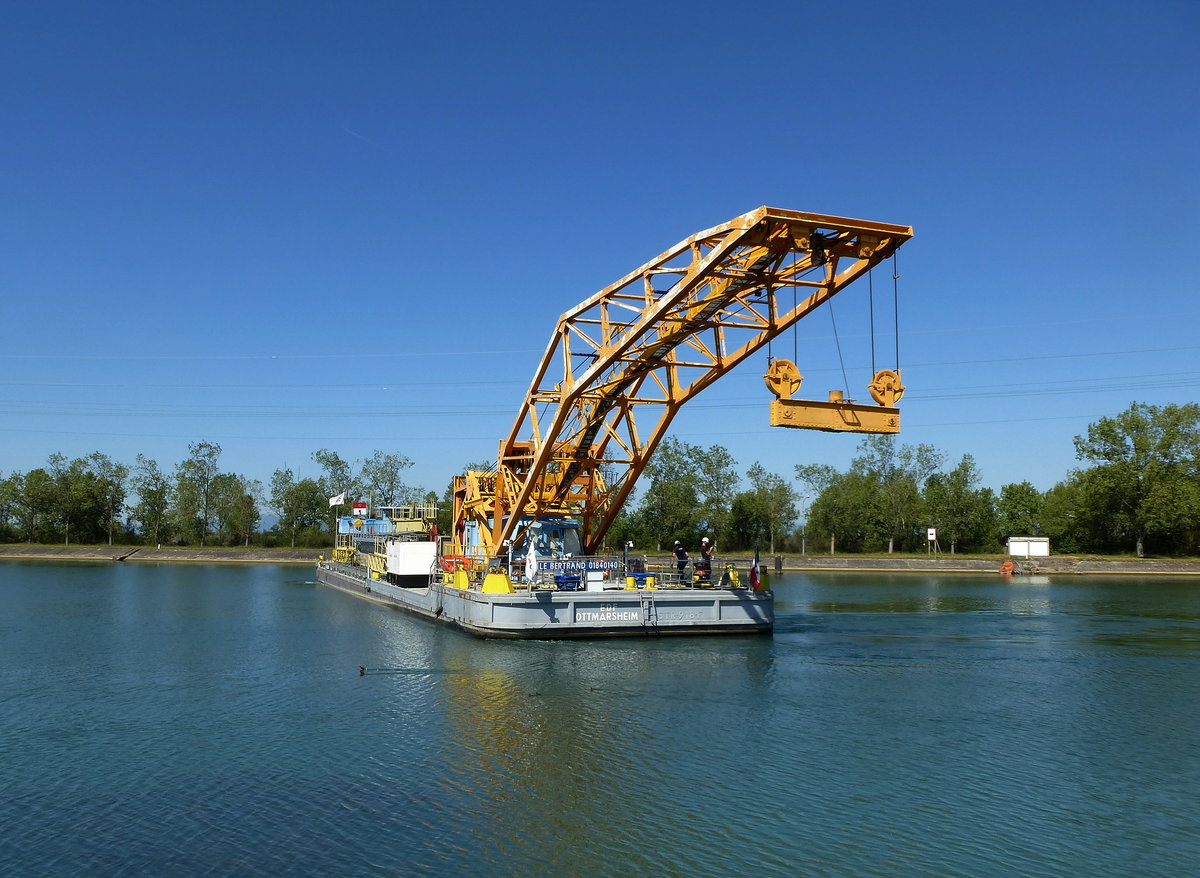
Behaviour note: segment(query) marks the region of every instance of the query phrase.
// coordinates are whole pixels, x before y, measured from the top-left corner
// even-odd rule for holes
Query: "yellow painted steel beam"
[[[900,416],[897,408],[835,400],[823,401],[777,399],[771,402],[770,417],[770,426],[812,429],[833,432],[850,432],[892,434],[900,432]]]
[[[583,518],[585,551],[595,550],[678,410],[689,400],[882,261],[912,236],[912,227],[763,207],[683,240],[561,316],[508,436],[500,444],[496,473],[467,475],[456,490],[456,528],[470,517],[480,524],[493,551],[513,535],[518,516],[577,515]]]

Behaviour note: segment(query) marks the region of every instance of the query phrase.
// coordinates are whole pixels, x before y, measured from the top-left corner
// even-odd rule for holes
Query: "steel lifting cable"
[[[767,344],[767,366],[769,368],[773,360],[772,351],[772,343],[773,333],[771,333],[775,323],[776,309],[774,303],[774,298],[769,283],[765,288],[767,297],[768,319],[768,332],[769,332]]]
[[[834,314],[832,299],[827,301],[831,318],[836,348],[843,377],[844,391],[849,397],[849,389],[845,366]]]
[[[837,330],[832,298],[826,300],[826,304],[830,314],[836,348],[843,378],[843,385],[844,393],[849,397],[849,384],[846,372],[843,354],[840,343],[840,337]]]
[[[876,372],[874,314],[873,293],[873,265],[868,272],[869,302],[870,345],[871,351],[871,370],[873,376]]]
[[[898,374],[900,370],[899,331],[898,306],[898,280],[900,276],[898,272],[896,252],[894,250],[892,255],[893,269],[893,292],[895,352],[895,368]]]
[[[798,356],[798,321],[794,320],[798,308],[797,289],[793,284],[793,308],[792,312],[793,318],[793,363],[798,365],[799,361]]]
[[[799,361],[798,356],[798,321],[796,321],[795,316],[798,306],[797,288],[793,284],[792,288],[793,294],[793,308],[791,312],[793,335],[793,364],[798,365]],[[768,343],[768,367],[772,361],[770,340]],[[799,254],[793,254],[794,265],[799,263],[800,259]]]

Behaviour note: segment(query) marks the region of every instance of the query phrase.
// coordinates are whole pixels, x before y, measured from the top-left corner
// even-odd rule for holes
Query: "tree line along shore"
[[[694,549],[705,535],[725,554],[760,549],[766,554],[811,557],[880,553],[919,554],[931,548],[928,529],[935,528],[941,554],[1000,554],[1007,536],[1048,536],[1056,555],[1125,555],[1182,558],[1200,555],[1200,404],[1154,406],[1135,403],[1119,415],[1099,419],[1073,440],[1079,465],[1046,492],[1023,480],[1005,484],[997,492],[982,486],[978,469],[970,453],[948,466],[947,455],[931,445],[903,445],[893,436],[867,436],[845,472],[826,465],[797,465],[780,474],[755,461],[744,469],[723,446],[701,447],[670,437],[660,445],[642,476],[638,493],[615,520],[606,540],[611,547],[631,542],[642,552],[661,552],[677,539]],[[337,516],[347,507],[329,505],[337,495],[379,507],[440,501],[439,531],[450,532],[450,485],[440,493],[405,483],[404,474],[413,462],[403,454],[378,451],[353,464],[327,448],[311,454],[317,476],[299,477],[289,466],[275,470],[267,483],[220,469],[221,445],[203,441],[189,445],[187,457],[168,470],[141,454],[129,465],[98,451],[75,460],[54,452],[44,466],[0,478],[0,543],[130,546],[156,550],[215,547],[321,549],[332,545]],[[473,462],[463,469],[490,470],[494,464]],[[263,527],[264,513],[274,521]]]

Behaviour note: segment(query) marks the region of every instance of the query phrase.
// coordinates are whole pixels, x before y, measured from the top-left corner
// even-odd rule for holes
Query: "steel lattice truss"
[[[580,515],[586,553],[594,552],[681,406],[891,254],[913,234],[910,227],[761,207],[731,221],[693,235],[562,315],[508,437],[502,442],[496,473],[469,473],[456,484],[456,525],[473,516],[489,535],[491,550],[515,534],[518,516]]]

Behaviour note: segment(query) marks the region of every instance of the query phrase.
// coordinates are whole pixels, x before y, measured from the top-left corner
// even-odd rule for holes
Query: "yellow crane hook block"
[[[901,432],[898,408],[854,403],[843,400],[841,391],[831,391],[829,401],[795,400],[778,399],[771,402],[770,426],[788,427],[838,432],[851,432],[892,434]]]
[[[770,426],[812,429],[834,432],[853,432],[887,434],[900,433],[899,410],[894,405],[905,392],[898,373],[888,369],[877,372],[868,388],[877,405],[861,404],[845,400],[841,391],[830,391],[828,401],[790,399],[791,394],[797,390],[803,380],[794,364],[787,360],[778,359],[773,361],[764,378],[766,385],[777,398],[771,403]]]

